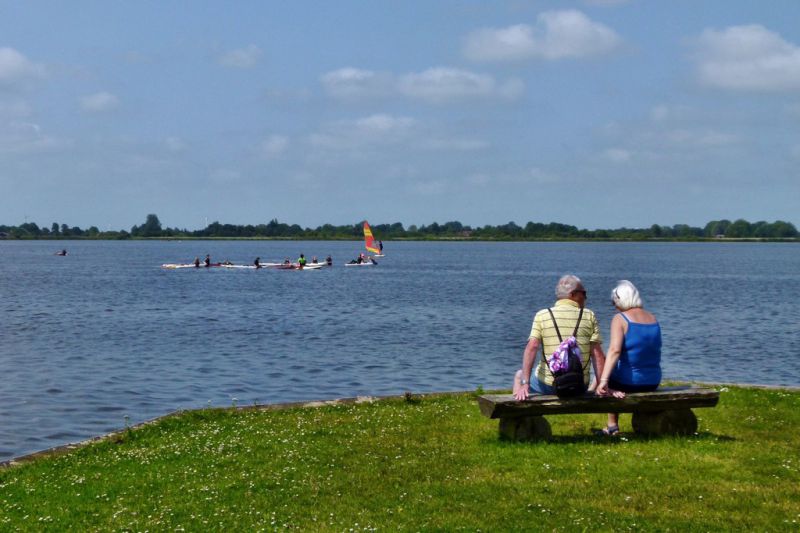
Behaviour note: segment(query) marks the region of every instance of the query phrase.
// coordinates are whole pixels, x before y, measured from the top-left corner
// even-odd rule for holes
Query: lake
[[[646,307],[657,315],[663,327],[663,366],[665,379],[800,386],[800,309],[793,300],[800,292],[800,247],[793,244],[741,243],[538,243],[386,242],[386,256],[374,267],[343,267],[362,250],[360,242],[268,241],[57,241],[0,241],[0,362],[4,371],[0,386],[0,460],[101,434],[132,424],[178,409],[403,393],[510,387],[513,371],[519,367],[535,310],[553,304],[557,277],[567,272],[581,276],[588,291],[588,306],[598,314],[605,343],[613,311],[609,293],[618,279],[630,279],[640,288]],[[264,262],[332,254],[335,267],[318,271],[232,270],[223,268],[164,270],[161,263],[189,262],[208,253],[216,260],[250,263],[258,255]],[[63,246],[70,252],[65,258],[52,255]]]

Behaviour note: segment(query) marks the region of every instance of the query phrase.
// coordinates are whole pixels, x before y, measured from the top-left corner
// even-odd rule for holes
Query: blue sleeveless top
[[[623,313],[622,316],[628,324],[628,329],[623,340],[621,353],[611,377],[617,382],[628,385],[658,385],[662,378],[660,364],[662,339],[660,326],[658,322],[650,324],[632,322]]]

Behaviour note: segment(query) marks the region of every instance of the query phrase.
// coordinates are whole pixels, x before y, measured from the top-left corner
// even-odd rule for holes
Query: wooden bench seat
[[[513,440],[533,440],[551,437],[550,425],[543,415],[621,412],[633,414],[633,428],[636,433],[652,435],[669,434],[694,434],[697,430],[697,420],[691,409],[699,407],[713,407],[719,402],[719,392],[712,388],[685,387],[664,387],[652,392],[628,393],[625,398],[598,397],[590,393],[579,397],[564,399],[551,395],[535,395],[524,401],[518,401],[510,394],[479,396],[478,402],[482,415],[500,420],[499,429],[501,438]]]

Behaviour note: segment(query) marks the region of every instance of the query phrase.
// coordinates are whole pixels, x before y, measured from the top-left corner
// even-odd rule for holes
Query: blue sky
[[[358,222],[420,224],[456,220],[473,225],[556,221],[588,228],[643,227],[681,223],[701,225],[712,219],[789,220],[800,227],[800,2],[795,0],[745,1],[734,0],[410,1],[398,2],[341,1],[331,2],[109,2],[0,2],[0,222],[126,229],[156,212],[165,226],[199,229],[209,222],[256,224],[274,219],[309,226]]]

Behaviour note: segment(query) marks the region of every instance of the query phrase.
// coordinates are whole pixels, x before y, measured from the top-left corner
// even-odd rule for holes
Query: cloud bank
[[[463,52],[468,59],[479,62],[496,62],[519,61],[533,59],[552,60],[594,57],[611,53],[620,47],[622,40],[613,30],[602,24],[591,20],[582,12],[574,10],[544,12],[539,15],[535,26],[520,24],[502,28],[486,28],[478,30],[468,35],[464,43]]]
[[[731,26],[723,30],[705,29],[696,42],[697,75],[700,84],[710,87],[738,91],[781,91],[800,90],[800,47],[786,41],[778,34],[760,25]]]

